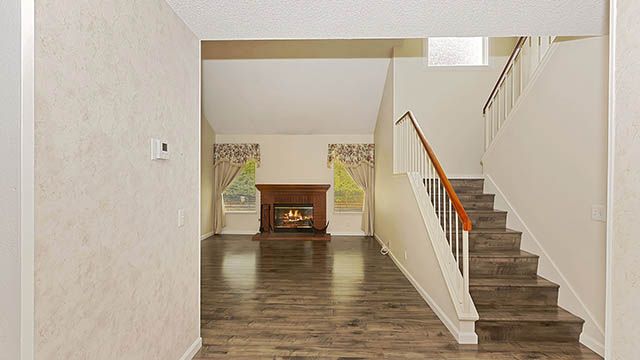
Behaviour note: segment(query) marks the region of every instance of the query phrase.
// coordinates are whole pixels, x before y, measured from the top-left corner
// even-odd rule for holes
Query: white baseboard
[[[466,321],[464,320],[458,321],[459,325],[458,328],[455,324],[443,311],[425,290],[420,285],[403,265],[399,262],[390,249],[389,250],[388,255],[397,267],[414,287],[425,301],[451,333],[459,344],[478,344],[478,337],[474,330],[475,326],[475,321]],[[384,247],[385,242],[376,234],[374,234],[374,238]],[[460,328],[465,328],[464,330]]]
[[[583,332],[580,336],[579,341],[584,345],[601,356],[604,357],[605,350],[605,346],[602,342],[597,340]]]
[[[530,240],[537,249],[523,249],[534,253],[540,256],[540,262],[544,261],[551,266],[550,272],[541,272],[540,275],[559,284],[561,289],[568,289],[568,294],[579,306],[579,308],[572,308],[559,301],[559,305],[581,317],[592,327],[598,331],[598,339],[583,332],[580,337],[580,342],[598,354],[604,357],[604,331],[600,325],[596,322],[595,318],[572,286],[537,238],[533,233],[490,175],[491,174],[485,173],[485,189],[487,193],[494,193],[496,196],[496,204],[500,204],[502,209],[508,212],[507,223],[508,227],[522,232],[522,236],[523,244],[525,239]]]
[[[259,231],[257,230],[253,231],[249,230],[224,230],[224,228],[220,234],[227,235],[254,235]]]
[[[193,358],[200,349],[202,346],[202,338],[198,337],[194,342],[185,352],[179,359],[180,360],[189,360],[193,359]]]
[[[329,233],[333,236],[365,236],[364,232],[360,231],[361,232],[334,232],[332,231]]]
[[[214,232],[212,231],[205,234],[202,234],[200,238],[200,242],[201,241],[205,239],[214,235]]]

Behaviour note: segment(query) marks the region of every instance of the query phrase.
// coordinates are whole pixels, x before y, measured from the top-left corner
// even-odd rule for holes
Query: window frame
[[[425,67],[430,70],[448,70],[446,71],[455,70],[486,70],[490,67],[489,58],[490,50],[490,46],[489,37],[482,37],[483,40],[483,65],[429,65],[429,37],[423,39],[423,59]],[[480,37],[482,36],[472,36],[475,37]]]
[[[331,178],[333,191],[333,197],[332,201],[333,211],[334,214],[363,214],[364,210],[364,191],[361,190],[363,194],[363,198],[362,205],[359,211],[358,210],[346,211],[338,211],[336,205],[336,196],[335,198],[336,188],[335,180],[336,178],[335,174],[336,168],[336,164],[334,161],[332,168],[331,167],[332,174]],[[355,184],[355,182],[348,173],[347,174],[351,179]]]
[[[222,202],[223,210],[225,214],[254,214],[258,213],[259,196],[259,192],[255,188],[255,199],[254,210],[229,210],[226,206],[224,198],[224,190],[222,196]],[[257,171],[257,167],[255,161],[252,161],[254,166],[254,189],[255,187],[257,175],[255,171]],[[235,182],[241,174],[238,174],[238,177],[233,181]],[[234,183],[232,182],[229,186],[230,186]],[[242,167],[246,166],[246,164]]]

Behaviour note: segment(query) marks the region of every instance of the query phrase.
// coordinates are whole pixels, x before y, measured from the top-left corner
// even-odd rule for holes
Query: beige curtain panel
[[[223,193],[229,185],[233,182],[247,162],[254,160],[258,168],[260,164],[260,157],[259,144],[214,144],[214,193],[213,216],[213,229],[215,234],[219,234],[226,223],[226,217],[224,212]]]
[[[356,184],[364,191],[364,200],[361,228],[364,233],[368,236],[373,236],[374,232],[374,188],[375,168],[365,163],[363,163],[357,167],[345,167],[346,170],[353,179]]]
[[[374,232],[374,187],[375,170],[374,166],[375,148],[374,144],[328,144],[328,168],[334,162],[340,162],[357,185],[364,191],[364,199],[361,229],[368,236],[373,236]]]

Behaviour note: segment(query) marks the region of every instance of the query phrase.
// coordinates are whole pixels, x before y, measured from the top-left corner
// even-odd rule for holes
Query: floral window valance
[[[260,153],[259,144],[239,143],[229,143],[227,144],[214,144],[214,166],[221,162],[229,162],[234,166],[243,166],[247,162],[253,160],[256,162],[256,166],[260,167]]]
[[[336,161],[347,167],[358,167],[360,164],[365,163],[372,167],[374,166],[374,152],[375,147],[374,144],[328,144],[328,167],[331,167],[332,162]]]

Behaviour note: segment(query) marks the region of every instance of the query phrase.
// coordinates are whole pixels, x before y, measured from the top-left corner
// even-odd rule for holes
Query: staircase
[[[559,286],[537,275],[538,256],[524,251],[520,249],[521,233],[506,228],[507,212],[494,209],[494,194],[483,194],[484,179],[450,179],[451,183],[473,225],[473,229],[469,231],[469,290],[479,316],[475,326],[479,341],[534,341],[557,342],[578,342],[584,321],[563,309],[557,305]]]

